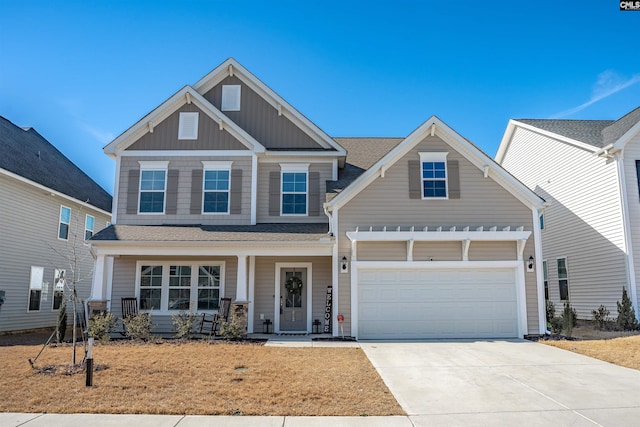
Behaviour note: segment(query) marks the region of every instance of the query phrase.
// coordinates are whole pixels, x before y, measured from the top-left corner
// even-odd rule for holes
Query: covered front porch
[[[247,305],[247,333],[297,334],[334,333],[330,323],[333,298],[333,271],[336,267],[333,257],[333,240],[324,233],[315,233],[319,226],[298,234],[286,233],[268,234],[269,240],[253,231],[244,233],[234,232],[234,240],[227,240],[229,232],[206,232],[207,240],[195,240],[203,237],[203,230],[190,236],[190,227],[181,235],[169,240],[169,236],[185,227],[118,226],[111,234],[112,238],[92,241],[92,250],[95,256],[94,276],[90,301],[104,303],[106,309],[118,317],[122,317],[121,298],[136,298],[139,312],[151,312],[155,333],[165,335],[173,331],[172,315],[185,311],[197,313],[217,313],[220,298],[230,298],[233,303],[242,303]],[[140,233],[157,236],[159,240],[146,241],[140,239]],[[136,240],[122,239],[129,233],[137,235]]]

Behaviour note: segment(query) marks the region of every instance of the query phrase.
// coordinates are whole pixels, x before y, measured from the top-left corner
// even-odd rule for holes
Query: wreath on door
[[[287,291],[288,292],[294,294],[301,293],[301,291],[303,287],[303,283],[301,279],[295,276],[290,276],[285,282],[285,287]]]

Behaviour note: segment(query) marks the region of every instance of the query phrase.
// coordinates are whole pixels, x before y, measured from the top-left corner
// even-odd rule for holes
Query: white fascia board
[[[38,189],[50,194],[52,196],[59,197],[73,203],[80,205],[84,208],[88,209],[99,214],[107,216],[112,219],[112,214],[86,202],[82,201],[50,188],[35,182],[2,168],[0,168],[0,174],[7,176],[21,182],[32,186]]]
[[[629,141],[640,132],[640,121],[632,127],[613,144],[614,148],[622,150]]]
[[[294,152],[266,151],[264,156],[261,157],[261,162],[264,163],[297,162],[308,162],[310,157],[313,158],[313,163],[335,163],[336,157],[332,156],[327,156],[327,153],[323,152],[302,152],[298,151]]]
[[[528,240],[532,231],[431,231],[349,231],[345,233],[351,241],[366,242],[397,241],[407,241],[411,240],[418,241],[512,241]]]
[[[495,156],[494,159],[498,164],[502,164],[502,162],[507,151],[516,126],[516,123],[512,118],[508,123]]]
[[[328,238],[326,242],[313,241],[289,242],[226,242],[222,241],[205,243],[199,242],[116,242],[92,241],[91,246],[97,255],[122,256],[186,256],[190,257],[205,256],[332,256],[334,241]]]
[[[523,123],[516,120],[511,120],[515,126],[528,130],[559,141],[567,144],[572,145],[590,152],[596,152],[600,148],[571,138],[552,132],[538,128],[534,126]]]
[[[249,157],[253,155],[253,151],[249,150],[127,150],[119,153],[119,157],[152,157],[150,156],[175,157]]]
[[[457,269],[470,269],[485,268],[489,269],[500,268],[517,268],[521,263],[521,261],[514,260],[506,261],[352,261],[351,266],[360,269],[396,269],[400,268],[409,269],[424,269],[431,270],[456,268]]]
[[[190,101],[217,123],[223,122],[222,126],[228,132],[249,149],[258,152],[264,152],[265,148],[247,133],[216,108],[190,86],[185,86],[180,90],[122,134],[113,141],[104,147],[104,153],[113,158],[122,154],[126,148],[150,131],[149,123],[156,125],[160,123],[188,102],[187,95],[189,95]]]
[[[229,58],[193,85],[193,88],[202,95],[211,89],[225,78],[230,75],[230,66],[233,71],[233,75],[238,77],[244,83],[259,95],[275,109],[294,123],[313,139],[325,148],[335,148],[339,155],[346,156],[346,151],[328,135],[286,101],[233,58]]]

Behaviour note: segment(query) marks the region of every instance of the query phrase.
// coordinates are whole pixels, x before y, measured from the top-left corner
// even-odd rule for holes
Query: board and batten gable
[[[153,126],[153,131],[148,131],[141,137],[127,148],[126,151],[149,150],[249,150],[246,146],[239,141],[226,130],[221,130],[219,124],[194,104],[185,104],[159,123]],[[197,140],[178,139],[179,129],[179,120],[181,112],[198,112],[198,123]]]
[[[222,101],[222,86],[227,85],[241,85],[241,101],[239,111],[221,111],[225,115],[268,149],[291,149],[295,150],[306,149],[322,149],[323,147],[315,141],[306,133],[284,115],[279,115],[277,110],[236,76],[229,76],[204,94],[204,98],[220,110]]]
[[[192,224],[215,225],[237,225],[250,224],[251,218],[251,190],[252,156],[216,156],[212,155],[199,157],[183,156],[168,157],[160,156],[125,156],[120,159],[120,171],[118,179],[119,187],[117,209],[117,223],[125,225],[160,225],[164,224],[185,225]],[[139,192],[139,176],[135,172],[140,170],[140,161],[168,161],[168,172],[173,171],[176,180],[175,213],[155,214],[138,214]],[[235,203],[234,198],[239,197],[239,213],[219,214],[203,214],[197,206],[201,207],[202,191],[202,181],[203,161],[231,161],[231,173],[230,194],[231,204]],[[239,176],[241,180],[241,187],[234,182]],[[192,208],[193,198],[197,198],[195,205],[195,212]],[[168,205],[168,191],[164,198]]]
[[[638,171],[640,168],[640,132],[631,138],[624,147],[623,165],[624,177],[626,187],[626,191],[628,211],[628,223],[630,234],[631,246],[633,249],[633,269],[635,277],[636,291],[636,296],[640,294],[640,282],[638,275],[640,272],[640,188],[639,184],[640,180],[640,174]]]
[[[561,141],[531,130],[516,126],[501,164],[513,175],[547,201],[548,205],[544,211],[544,228],[542,232],[543,259],[547,261],[550,299],[561,309],[556,258],[567,257],[570,301],[580,318],[590,318],[592,310],[604,304],[612,313],[616,313],[616,304],[627,281],[625,247],[619,187],[616,162],[594,156],[592,151]],[[633,175],[631,184],[637,179]]]
[[[467,225],[473,229],[482,226],[487,230],[491,226],[506,227],[523,227],[525,231],[533,231],[532,210],[489,176],[485,178],[481,170],[437,136],[427,136],[385,171],[384,177],[378,177],[338,209],[338,258],[350,257],[351,243],[346,236],[346,232],[369,227],[381,227],[414,226],[418,229],[426,226],[433,230],[440,226],[445,230],[455,225],[459,231]],[[448,152],[447,161],[458,161],[460,197],[443,200],[411,199],[409,192],[409,161],[419,161],[421,152]],[[414,260],[461,261],[461,242],[416,242],[414,246]],[[406,242],[388,242],[372,243],[358,244],[358,260],[406,260]],[[472,242],[469,249],[469,260],[516,260],[516,250],[514,242],[494,243]],[[525,284],[528,328],[535,333],[539,330],[537,281],[535,273],[525,273]],[[344,302],[351,300],[351,274],[338,274],[340,310],[345,316],[345,326],[351,324],[351,314]],[[524,258],[535,254],[534,236],[532,232],[524,248]]]
[[[69,199],[7,176],[0,174],[0,197],[5,201],[11,201],[0,205],[0,216],[4,224],[0,241],[0,272],[0,290],[5,291],[5,302],[0,308],[0,332],[49,327],[55,325],[58,311],[53,309],[54,277],[54,269],[64,269],[70,274],[69,262],[66,258],[74,248],[73,239],[77,235],[75,247],[79,264],[79,280],[77,287],[79,297],[85,300],[90,294],[93,260],[84,241],[86,214],[91,215],[94,219],[94,234],[102,230],[111,219],[110,215],[75,202]],[[40,311],[28,311],[31,266],[44,267]],[[60,240],[58,236],[61,205],[71,209],[71,217],[68,240]]]

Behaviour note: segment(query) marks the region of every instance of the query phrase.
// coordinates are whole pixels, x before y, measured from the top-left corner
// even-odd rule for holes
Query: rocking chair
[[[127,297],[121,298],[122,312],[122,320],[130,317],[134,317],[138,315],[138,307],[137,298],[133,297]],[[123,329],[120,333],[121,335],[126,336],[125,324],[123,321]]]
[[[221,298],[220,301],[218,311],[217,313],[211,314],[203,313],[202,318],[200,329],[200,334],[203,334],[203,331],[205,331],[205,323],[211,323],[211,327],[208,333],[210,337],[212,335],[216,336],[220,335],[220,328],[222,324],[227,322],[229,317],[231,302],[231,298]]]

